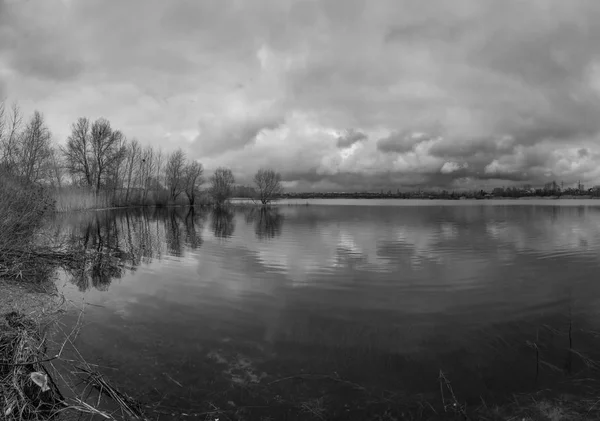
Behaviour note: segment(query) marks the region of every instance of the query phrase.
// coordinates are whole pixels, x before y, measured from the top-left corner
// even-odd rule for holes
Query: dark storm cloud
[[[22,76],[28,76],[49,81],[62,81],[75,79],[85,68],[74,39],[76,35],[67,33],[62,26],[60,16],[68,13],[60,0],[50,0],[44,3],[30,2],[22,2],[2,0],[0,4],[0,55],[4,49],[5,61],[11,71],[17,72]]]
[[[431,187],[450,188],[454,180],[470,175],[468,171],[463,169],[451,174],[442,174],[437,172],[417,174],[413,173],[395,172],[376,173],[366,178],[363,173],[351,172],[345,172],[327,175],[320,174],[314,169],[304,173],[288,173],[283,175],[284,181],[296,181],[306,190],[335,191],[327,186],[338,186],[346,191],[379,191],[383,189],[385,191],[391,190],[395,192],[397,189],[404,190],[419,187],[427,186]]]
[[[300,172],[298,171],[287,171],[283,170],[281,174],[282,174],[282,180],[285,181],[300,181],[300,180],[312,183],[320,182],[323,178],[324,175],[318,174],[316,166],[315,168],[310,168],[305,171]]]
[[[437,157],[450,159],[463,158],[472,158],[477,155],[483,155],[493,157],[502,154],[510,153],[514,150],[515,144],[513,140],[509,137],[503,139],[492,137],[480,137],[478,138],[468,138],[444,139],[432,145],[429,151],[430,154]]]
[[[284,121],[283,117],[276,116],[272,116],[269,118],[262,118],[228,122],[226,128],[216,127],[212,126],[208,123],[197,137],[194,141],[200,150],[205,156],[217,155],[231,150],[242,149],[256,141],[257,136],[263,131],[278,128]]]
[[[394,132],[388,136],[377,141],[377,146],[378,150],[385,153],[388,152],[404,153],[413,150],[418,144],[433,139],[432,135],[425,133],[417,133],[405,131],[400,132]]]
[[[510,1],[505,4],[490,2],[482,14],[490,30],[495,30],[493,36],[484,37],[479,43],[479,51],[473,50],[469,56],[471,62],[482,66],[494,72],[498,72],[521,80],[535,86],[544,86],[551,90],[568,88],[569,84],[579,84],[584,77],[586,68],[590,62],[600,56],[600,52],[595,48],[600,31],[597,25],[597,20],[600,15],[600,6],[597,2],[585,0],[577,1],[567,3],[555,1],[545,2],[530,2],[526,3]]]
[[[524,116],[521,120],[514,123],[514,127],[511,132],[519,144],[532,145],[542,141],[553,141],[564,142],[583,137],[592,137],[600,131],[600,121],[597,116],[600,115],[600,100],[596,99],[595,100],[566,102],[562,104],[559,110],[557,106],[557,111],[556,115],[535,115],[535,111],[528,116]]]
[[[367,140],[368,136],[361,132],[352,129],[348,130],[342,135],[337,138],[336,144],[338,148],[347,148],[360,141]]]
[[[45,52],[34,51],[27,55],[25,54],[16,57],[13,61],[15,69],[25,75],[30,75],[38,78],[56,81],[71,80],[77,77],[83,71],[83,65],[80,61],[58,54],[52,54]]]

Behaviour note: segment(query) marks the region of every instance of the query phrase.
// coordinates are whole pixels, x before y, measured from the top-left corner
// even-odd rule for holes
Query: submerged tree
[[[215,172],[211,178],[211,186],[209,192],[213,200],[216,207],[222,207],[232,196],[235,179],[231,170],[220,166]]]
[[[284,191],[281,182],[281,175],[273,170],[271,169],[261,169],[254,175],[254,181],[257,187],[257,194],[258,198],[263,205],[267,205]]]

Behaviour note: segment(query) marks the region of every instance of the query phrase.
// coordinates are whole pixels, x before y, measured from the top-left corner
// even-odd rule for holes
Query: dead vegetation
[[[91,364],[87,363],[75,347],[73,342],[81,327],[83,309],[76,326],[68,333],[63,332],[58,319],[43,327],[41,321],[48,322],[48,316],[35,320],[15,311],[4,314],[0,322],[0,418],[8,421],[61,419],[68,414],[83,414],[96,415],[106,420],[145,419],[141,404],[116,388]],[[53,327],[58,327],[58,331],[51,332]],[[55,313],[57,318],[60,310]]]
[[[65,408],[64,399],[43,364],[49,360],[46,356],[46,343],[45,338],[40,337],[34,322],[18,313],[12,312],[4,316],[6,323],[0,326],[0,389],[2,398],[1,411],[6,420],[38,420],[51,419]]]
[[[42,268],[35,259],[35,254],[40,252],[42,241],[36,237],[40,228],[54,209],[53,201],[44,189],[38,186],[21,184],[16,178],[10,177],[0,170],[0,278],[24,279],[27,274],[32,275],[31,280],[41,281],[47,279],[48,272]]]

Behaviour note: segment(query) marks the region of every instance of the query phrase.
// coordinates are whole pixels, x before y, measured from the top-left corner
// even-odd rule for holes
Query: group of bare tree
[[[279,196],[283,191],[280,174],[271,169],[261,169],[254,175],[254,180],[255,186],[253,198],[257,199],[263,206],[267,205]],[[230,169],[221,167],[217,169],[211,179],[211,185],[209,191],[212,199],[216,206],[219,207],[226,203],[233,194],[235,182],[234,176]]]
[[[182,203],[193,205],[210,201],[217,207],[223,207],[234,194],[235,179],[231,169],[219,167],[210,178],[210,184],[207,189],[202,189],[205,180],[203,165],[195,160],[188,160],[183,150],[179,149],[169,154],[164,154],[160,148],[156,149],[149,145],[143,147],[136,138],[129,139],[119,130],[114,128],[106,118],[99,118],[94,121],[82,116],[72,125],[70,134],[63,145],[53,144],[51,133],[41,113],[36,111],[26,120],[17,103],[9,107],[0,101],[0,170],[19,178],[25,182],[47,185],[58,188],[72,186],[85,189],[96,194],[102,193],[109,196],[115,206],[124,205]],[[280,175],[272,170],[261,169],[254,177],[256,197],[265,206],[282,192]]]

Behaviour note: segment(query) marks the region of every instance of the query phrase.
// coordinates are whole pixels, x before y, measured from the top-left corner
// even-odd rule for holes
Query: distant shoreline
[[[464,196],[458,197],[407,197],[409,198],[394,196],[370,196],[332,195],[328,196],[320,195],[303,195],[299,196],[292,196],[282,197],[277,200],[294,200],[317,199],[358,199],[362,200],[385,199],[408,200],[446,200],[450,201],[465,200],[593,200],[600,199],[598,196],[585,195],[577,196],[572,195],[554,196],[529,196],[515,197],[503,196],[481,197],[468,197]],[[242,200],[246,198],[235,198],[238,200]]]

